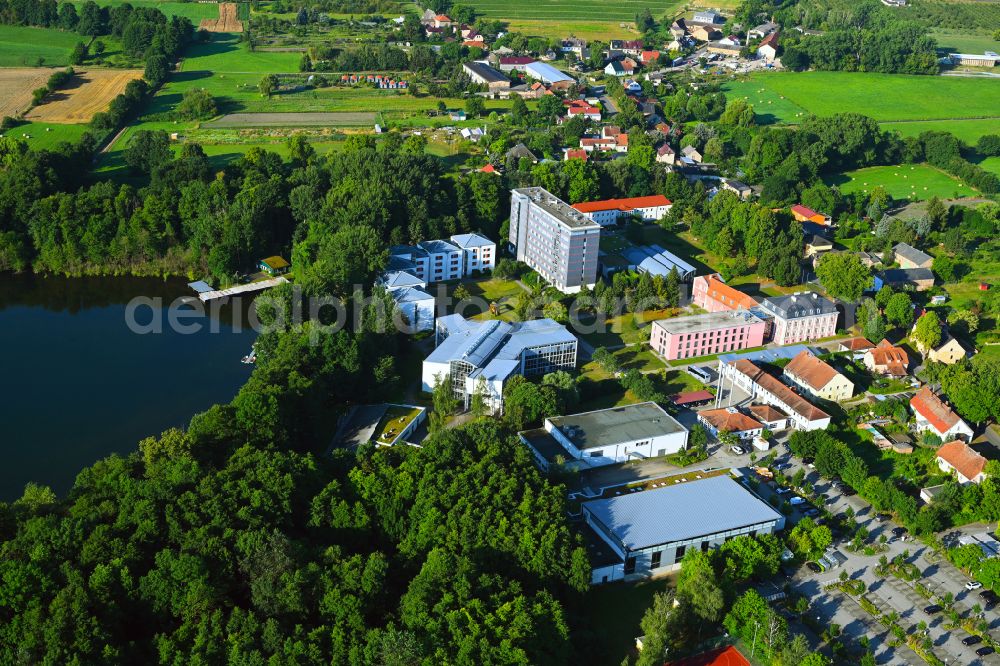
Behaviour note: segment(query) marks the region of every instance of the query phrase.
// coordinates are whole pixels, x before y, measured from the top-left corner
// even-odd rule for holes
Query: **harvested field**
[[[25,118],[35,121],[72,124],[89,122],[96,113],[106,110],[111,100],[121,93],[130,81],[141,78],[144,71],[140,69],[124,70],[98,70],[78,70],[68,86],[50,95],[45,103],[33,109]]]
[[[31,103],[33,90],[44,86],[54,70],[46,68],[14,68],[12,69],[0,69],[0,118],[8,116],[14,117],[26,110]]]
[[[356,126],[374,125],[376,118],[376,113],[370,112],[316,112],[312,113],[241,113],[227,114],[216,120],[202,124],[203,128],[222,129],[261,127],[289,127]]]
[[[219,3],[219,19],[202,19],[199,25],[199,29],[203,29],[210,32],[242,32],[243,28],[242,23],[238,19],[237,13],[238,7],[236,3]]]

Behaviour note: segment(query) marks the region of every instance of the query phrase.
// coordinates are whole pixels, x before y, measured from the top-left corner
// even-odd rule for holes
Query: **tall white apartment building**
[[[541,187],[512,189],[509,241],[518,259],[539,273],[547,282],[564,293],[576,293],[584,286],[591,287],[596,283],[601,226]]]

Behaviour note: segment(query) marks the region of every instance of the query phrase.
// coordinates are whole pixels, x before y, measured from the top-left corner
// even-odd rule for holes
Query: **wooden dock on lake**
[[[230,287],[225,289],[202,292],[198,294],[199,299],[203,302],[215,299],[255,292],[277,286],[277,285],[289,282],[285,277],[279,276],[273,278]]]

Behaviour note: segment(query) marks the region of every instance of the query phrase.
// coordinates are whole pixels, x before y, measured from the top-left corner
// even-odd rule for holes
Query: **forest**
[[[19,500],[0,508],[0,662],[93,663],[500,664],[566,664],[588,641],[571,641],[589,574],[587,559],[566,522],[564,490],[547,482],[504,424],[486,419],[435,434],[420,448],[364,449],[323,456],[331,414],[341,414],[347,401],[377,400],[393,387],[397,337],[360,328],[324,335],[313,345],[315,322],[262,335],[259,366],[235,399],[194,417],[186,430],[171,430],[142,441],[132,455],[108,457],[81,471],[67,497],[59,500],[45,487],[29,486]]]

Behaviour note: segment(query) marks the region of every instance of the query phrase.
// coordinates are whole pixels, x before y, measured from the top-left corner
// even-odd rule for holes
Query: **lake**
[[[3,387],[0,391],[0,417],[5,428],[0,444],[0,502],[18,498],[29,481],[47,485],[63,496],[81,469],[110,454],[134,451],[139,440],[174,426],[186,426],[192,416],[216,403],[231,401],[254,367],[240,363],[256,336],[249,326],[233,326],[246,320],[247,303],[216,307],[217,312],[181,320],[185,326],[200,324],[200,332],[182,333],[170,327],[166,309],[176,298],[194,295],[183,280],[128,278],[64,278],[0,273],[0,351],[3,355]],[[158,316],[163,324],[161,333],[136,333],[126,323],[127,304],[137,297],[151,298],[132,310],[134,322],[149,330]]]

